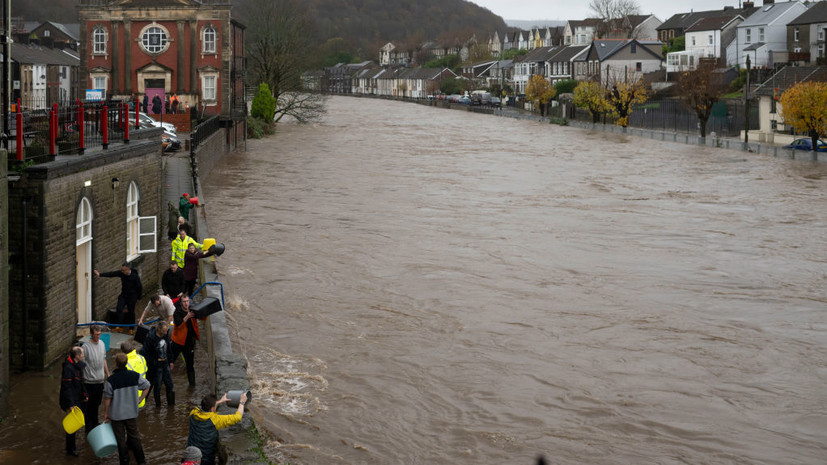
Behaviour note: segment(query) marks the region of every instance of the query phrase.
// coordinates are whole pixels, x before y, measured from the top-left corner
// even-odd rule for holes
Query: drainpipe
[[[23,372],[28,369],[27,339],[28,335],[28,315],[27,302],[28,264],[27,245],[28,241],[27,218],[28,207],[25,195],[22,200],[23,238],[22,250],[23,252],[22,275],[22,281],[21,285],[22,291],[22,295],[21,304],[23,312],[22,345],[23,345],[22,354],[23,361],[22,366]]]

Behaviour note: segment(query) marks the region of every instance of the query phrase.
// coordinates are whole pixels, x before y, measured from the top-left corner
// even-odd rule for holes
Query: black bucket
[[[151,328],[145,325],[138,325],[135,330],[134,339],[137,342],[143,344],[143,343]]]
[[[216,243],[210,247],[210,249],[214,254],[215,256],[219,256],[223,254],[225,250],[225,247],[223,243]]]

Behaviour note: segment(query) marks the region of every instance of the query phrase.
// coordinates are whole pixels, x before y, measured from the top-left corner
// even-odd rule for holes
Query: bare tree
[[[325,99],[322,95],[305,93],[301,89],[301,73],[305,70],[308,57],[312,56],[311,46],[314,42],[313,27],[295,0],[253,0],[245,4],[246,8],[241,14],[247,24],[246,43],[249,70],[253,76],[253,82],[264,82],[268,84],[277,103],[274,120],[278,121],[285,116],[291,116],[301,123],[317,119],[325,113]]]
[[[723,78],[723,73],[716,73],[716,62],[712,60],[702,60],[695,70],[682,73],[679,79],[680,99],[686,106],[696,113],[700,127],[700,136],[705,139],[707,123],[714,105],[728,89],[728,84]]]
[[[622,31],[626,37],[630,37],[632,25],[628,20],[629,16],[640,14],[640,7],[636,0],[591,0],[589,4],[590,9],[596,17],[602,20],[601,24],[598,26],[597,35],[601,38],[606,38],[615,31]]]

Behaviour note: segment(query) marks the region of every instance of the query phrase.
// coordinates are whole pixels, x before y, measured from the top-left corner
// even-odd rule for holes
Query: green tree
[[[449,95],[458,94],[462,91],[462,87],[460,82],[454,77],[449,77],[441,81],[440,87],[440,91],[444,94]]]
[[[812,140],[812,146],[815,151],[818,147],[818,139],[827,135],[827,82],[801,82],[789,88],[782,94],[780,101],[782,108],[781,113],[786,124],[792,125],[797,131],[806,133]]]
[[[556,92],[558,96],[562,94],[568,93],[572,93],[577,86],[579,81],[571,79],[567,79],[565,80],[560,80],[554,85]]]
[[[665,58],[668,53],[674,52],[685,51],[685,36],[679,36],[668,40],[668,43],[663,46],[662,54]]]
[[[425,68],[448,68],[454,70],[460,63],[460,57],[455,54],[449,54],[437,59],[431,60],[426,63],[421,67]]]
[[[509,60],[517,57],[522,56],[528,53],[528,51],[524,49],[515,49],[511,49],[505,50],[500,54],[500,60]]]
[[[257,118],[268,122],[272,122],[274,118],[276,106],[276,102],[271,92],[267,83],[260,83],[260,84],[251,104],[250,114],[253,118]]]

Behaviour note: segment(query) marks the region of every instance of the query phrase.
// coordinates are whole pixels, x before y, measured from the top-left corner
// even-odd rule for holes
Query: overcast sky
[[[575,20],[584,19],[592,15],[588,6],[589,0],[469,0],[488,9],[506,20],[512,19],[521,20]],[[661,21],[665,21],[674,14],[691,10],[698,11],[721,9],[725,6],[739,7],[739,0],[693,0],[682,2],[663,0],[637,0],[643,14],[651,13],[657,16]],[[763,5],[762,0],[755,1],[757,6]]]

